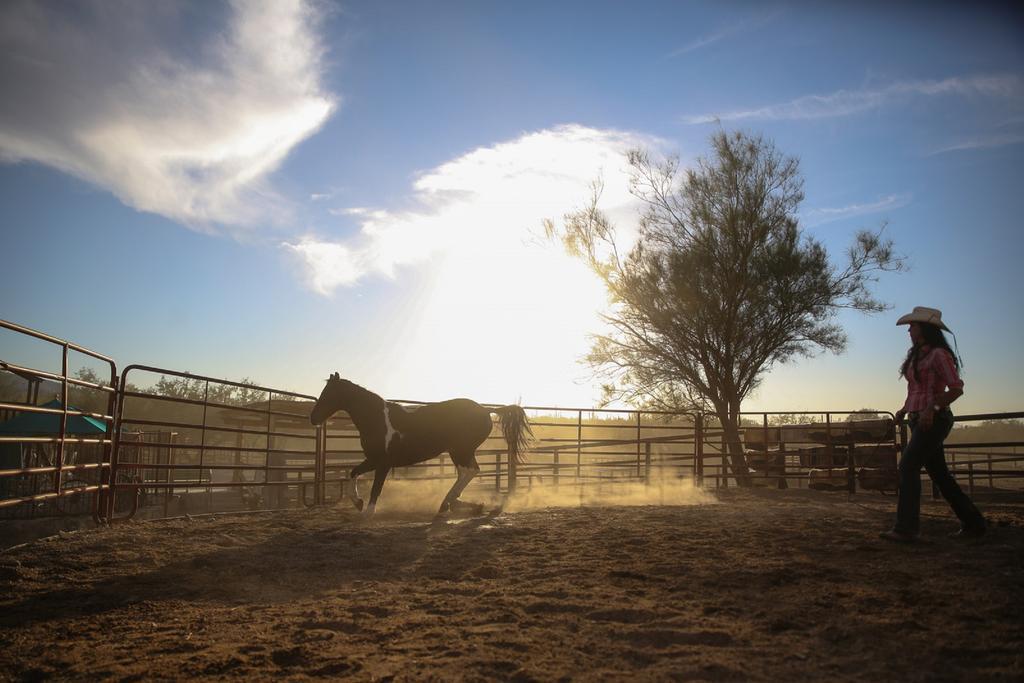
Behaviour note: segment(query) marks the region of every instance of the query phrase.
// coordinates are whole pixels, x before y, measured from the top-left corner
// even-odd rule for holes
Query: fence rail
[[[363,459],[358,434],[345,412],[338,413],[320,427],[308,422],[314,396],[143,365],[129,365],[119,374],[113,360],[77,345],[0,319],[0,331],[29,339],[59,355],[60,373],[0,358],[0,377],[19,378],[27,384],[21,403],[6,394],[0,405],[0,517],[91,513],[99,523],[135,516],[164,517],[187,513],[287,508],[338,501],[350,469]],[[477,452],[482,471],[471,486],[501,492],[537,485],[586,486],[596,482],[650,482],[655,479],[687,480],[707,488],[740,484],[848,491],[895,490],[896,459],[908,435],[887,413],[867,415],[853,411],[741,413],[739,429],[731,439],[712,415],[682,412],[525,406],[536,436],[525,464],[510,463],[501,433],[494,431]],[[1024,488],[1024,456],[1015,453],[1024,443],[1013,438],[971,438],[973,425],[1023,418],[1022,412],[960,416],[947,448],[952,470],[973,488],[982,486]],[[444,454],[433,461],[394,470],[393,478],[423,481],[452,481],[456,470]],[[79,353],[109,370],[109,380],[70,375],[69,353]],[[59,389],[58,400],[40,406],[40,387]],[[745,472],[730,464],[737,455],[748,461]],[[23,426],[34,421],[36,432]],[[397,401],[412,406],[421,402]]]

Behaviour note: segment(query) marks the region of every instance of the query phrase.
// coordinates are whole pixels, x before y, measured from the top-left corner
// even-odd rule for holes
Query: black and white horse
[[[510,456],[517,463],[524,462],[523,453],[532,434],[525,412],[518,404],[489,409],[471,400],[462,398],[427,404],[413,409],[407,409],[333,373],[309,415],[313,425],[323,424],[335,411],[343,410],[348,413],[359,433],[365,460],[350,471],[351,489],[350,497],[357,508],[362,509],[362,500],[357,496],[356,479],[361,474],[374,470],[374,479],[366,512],[371,515],[390,468],[407,466],[428,460],[448,452],[457,469],[457,480],[442,501],[438,514],[446,513],[480,469],[475,456],[476,449],[490,436],[492,427],[491,414],[497,414]]]

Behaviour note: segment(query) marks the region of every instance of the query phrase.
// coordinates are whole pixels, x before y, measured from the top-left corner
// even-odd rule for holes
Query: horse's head
[[[335,372],[328,379],[326,384],[310,414],[310,422],[315,425],[319,425],[323,423],[334,413],[338,410],[346,408],[352,393],[352,389],[357,386],[351,382],[340,378],[339,374]]]

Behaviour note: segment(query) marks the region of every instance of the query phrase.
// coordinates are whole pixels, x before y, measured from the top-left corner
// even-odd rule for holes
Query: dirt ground
[[[429,510],[387,511],[387,488],[376,517],[367,522],[346,506],[288,512],[135,523],[63,534],[0,552],[0,680],[340,679],[369,680],[728,680],[755,681],[804,680],[1024,680],[1024,500],[977,498],[993,525],[987,537],[967,542],[945,537],[957,525],[942,502],[924,501],[923,541],[913,546],[890,545],[876,537],[891,521],[894,498],[794,490],[695,492],[681,505],[523,505],[474,517],[432,521]]]

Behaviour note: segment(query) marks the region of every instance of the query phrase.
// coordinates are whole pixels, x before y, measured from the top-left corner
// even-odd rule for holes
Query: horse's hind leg
[[[443,514],[449,511],[453,503],[457,501],[462,492],[470,482],[479,472],[480,468],[475,458],[475,454],[470,453],[469,458],[452,453],[452,460],[456,463],[457,473],[457,480],[443,500],[437,514]]]

